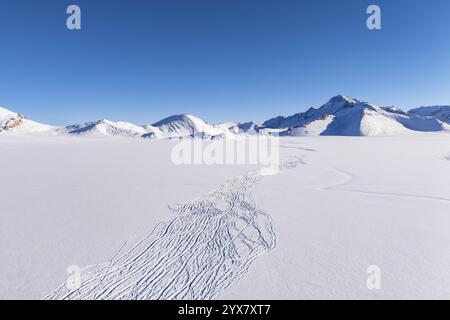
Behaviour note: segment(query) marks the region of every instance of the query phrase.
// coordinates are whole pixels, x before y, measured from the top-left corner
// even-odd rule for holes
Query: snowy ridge
[[[24,119],[25,118],[21,115],[0,107],[0,132],[10,130],[16,127],[21,124],[21,123]]]
[[[189,138],[212,139],[231,138],[236,135],[273,134],[279,134],[283,136],[392,136],[410,134],[417,132],[427,132],[450,131],[450,106],[422,107],[406,112],[396,107],[381,107],[346,96],[339,95],[332,98],[318,109],[310,108],[305,112],[286,117],[281,116],[265,121],[262,125],[257,122],[228,122],[212,125],[197,117],[188,114],[176,115],[166,118],[151,125],[137,125],[126,122],[115,122],[107,120],[103,120],[63,127],[50,126],[29,120],[20,114],[0,107],[0,134],[19,135],[68,135],[102,137],[117,136],[121,137],[159,139],[163,138],[172,139]]]
[[[61,128],[53,126],[43,124],[27,119],[24,115],[8,110],[4,108],[0,108],[0,134],[10,134],[10,133],[23,135],[24,134],[51,135],[56,135],[61,132]]]
[[[137,126],[133,124],[125,122],[114,122],[107,120],[102,120],[100,121],[92,122],[70,126],[65,128],[68,134],[77,135],[107,136],[116,136],[135,137],[139,137],[149,132],[143,127]]]
[[[214,125],[214,127],[229,131],[229,132],[237,134],[242,133],[250,134],[254,134],[258,133],[260,128],[262,127],[260,123],[254,121],[250,121],[250,122],[241,123],[237,122],[227,122]]]
[[[324,105],[318,109],[312,108],[305,112],[288,117],[279,117],[271,119],[265,122],[263,126],[267,128],[284,130],[280,135],[305,136],[318,136],[322,135],[335,136],[385,136],[411,134],[415,131],[427,132],[442,131],[448,131],[450,128],[447,124],[436,118],[409,114],[396,107],[392,107],[384,108],[344,96],[337,96],[332,98]]]
[[[220,136],[225,134],[225,130],[220,129],[215,127],[196,117],[191,115],[176,115],[162,120],[152,125],[160,130],[165,137],[173,138],[184,137],[189,137],[189,136],[201,138],[211,138]]]
[[[432,106],[430,107],[422,107],[410,110],[408,113],[412,115],[419,116],[430,117],[438,119],[443,122],[450,124],[450,106]]]

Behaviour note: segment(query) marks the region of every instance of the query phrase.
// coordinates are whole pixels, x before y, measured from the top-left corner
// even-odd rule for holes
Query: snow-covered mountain
[[[261,128],[261,124],[257,122],[251,121],[249,122],[242,123],[236,122],[227,122],[214,125],[214,127],[229,131],[236,134],[242,133],[249,134],[254,134],[258,133],[259,129]]]
[[[25,134],[53,135],[56,135],[60,133],[62,128],[43,124],[28,119],[23,115],[0,107],[0,134],[4,133]]]
[[[226,131],[222,129],[209,124],[204,121],[203,120],[192,115],[175,115],[162,120],[152,125],[154,127],[159,129],[164,137],[173,138],[188,137],[205,138],[209,139],[224,136],[226,135]]]
[[[239,133],[257,133],[259,129],[260,127],[261,129],[261,124],[257,122],[251,121],[249,122],[242,123],[238,126],[239,130]]]
[[[315,136],[324,135],[347,136],[370,136],[411,134],[417,131],[427,132],[438,131],[450,131],[450,106],[422,107],[407,112],[395,107],[380,107],[348,97],[339,95],[332,98],[325,104],[317,109],[311,108],[304,112],[285,117],[281,116],[268,120],[261,125],[257,122],[228,122],[212,125],[192,115],[185,114],[172,116],[157,122],[152,125],[137,125],[126,122],[116,122],[105,120],[90,122],[63,127],[51,126],[35,122],[18,113],[0,107],[0,134],[29,135],[68,135],[102,137],[117,136],[124,137],[157,139],[158,138],[179,138],[192,137],[204,139],[230,138],[236,135],[257,134],[269,134],[278,133],[282,136]]]
[[[107,120],[101,120],[99,121],[91,122],[69,126],[65,128],[68,134],[77,135],[104,136],[114,136],[135,137],[139,137],[150,132],[144,127],[125,122],[115,122]]]
[[[269,120],[264,123],[262,127],[273,129],[283,129],[281,135],[308,136],[330,135],[345,136],[368,136],[391,135],[401,135],[411,133],[415,131],[439,131],[450,130],[450,126],[438,119],[431,117],[425,117],[407,113],[398,108],[392,107],[384,108],[360,101],[356,99],[340,95],[332,98],[325,104],[317,109],[311,108],[306,112],[287,117],[280,116]]]
[[[428,107],[422,107],[410,110],[408,113],[417,116],[430,117],[438,119],[443,122],[450,124],[450,106],[432,106]]]

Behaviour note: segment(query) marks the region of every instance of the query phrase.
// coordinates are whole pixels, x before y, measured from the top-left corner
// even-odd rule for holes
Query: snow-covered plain
[[[109,138],[105,139],[66,137],[0,137],[0,163],[2,182],[0,186],[0,299],[61,299],[156,298],[295,299],[450,298],[450,133],[422,133],[398,137],[284,137],[280,139],[282,170],[278,175],[257,175],[256,166],[244,165],[173,165],[170,156],[175,141]],[[86,267],[81,289],[74,293],[64,286],[67,266]],[[381,270],[381,290],[368,290],[366,268],[376,264]]]

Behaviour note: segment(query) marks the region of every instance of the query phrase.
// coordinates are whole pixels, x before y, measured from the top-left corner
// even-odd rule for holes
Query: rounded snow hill
[[[62,128],[58,127],[43,124],[30,120],[21,114],[0,107],[0,133],[4,134],[13,135],[55,135],[59,133]]]
[[[143,127],[139,126],[126,122],[115,122],[107,120],[100,120],[98,121],[85,123],[83,124],[79,124],[65,127],[69,134],[80,135],[88,135],[100,137],[111,136],[138,137],[139,137],[150,132]]]
[[[167,137],[175,137],[196,136],[200,135],[213,137],[215,136],[222,135],[226,132],[219,128],[215,127],[196,117],[192,115],[182,114],[184,115],[177,115],[169,117],[158,122],[151,126],[156,127]]]

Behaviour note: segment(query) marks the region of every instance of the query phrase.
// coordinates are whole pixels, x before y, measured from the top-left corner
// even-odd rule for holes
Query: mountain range
[[[311,108],[304,112],[285,117],[279,116],[268,120],[261,124],[253,121],[244,123],[234,122],[227,122],[216,124],[210,124],[192,115],[177,115],[166,118],[151,125],[136,125],[131,123],[102,120],[67,126],[53,126],[39,123],[31,120],[19,113],[0,108],[0,135],[46,135],[57,136],[61,135],[105,137],[112,136],[129,137],[155,139],[192,137],[206,139],[226,138],[244,134],[272,134],[276,133],[283,136],[381,136],[402,135],[417,132],[428,132],[445,131],[450,132],[450,106],[437,106],[416,108],[407,112],[395,107],[381,107],[349,97],[339,95],[332,98],[326,103],[317,109]]]

